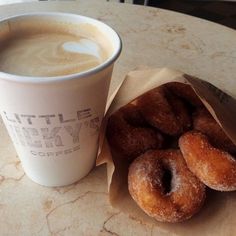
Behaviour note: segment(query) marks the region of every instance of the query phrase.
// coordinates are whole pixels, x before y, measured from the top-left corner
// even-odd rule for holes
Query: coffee
[[[0,114],[12,140],[27,176],[37,183],[48,186],[61,186],[74,183],[85,176],[94,167],[98,151],[100,128],[106,107],[109,88],[114,64],[121,51],[121,40],[115,31],[103,23],[91,18],[74,14],[54,12],[43,12],[39,13],[32,13],[15,16],[6,19],[0,20]],[[88,73],[75,73],[90,69]],[[33,76],[19,76],[20,74]],[[62,74],[73,74],[66,76]],[[47,76],[61,75],[54,77]]]
[[[94,26],[87,24],[74,25],[51,21],[49,22],[39,21],[35,20],[30,22],[26,21],[8,23],[5,33],[0,35],[0,71],[12,74],[26,76],[45,77],[67,75],[77,73],[88,70],[97,66],[104,62],[109,56],[109,50],[104,45],[105,41],[98,29]]]

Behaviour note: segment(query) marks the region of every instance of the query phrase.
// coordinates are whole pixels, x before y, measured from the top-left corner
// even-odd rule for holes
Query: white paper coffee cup
[[[1,115],[27,176],[37,183],[47,186],[61,186],[70,184],[77,181],[89,173],[94,166],[98,147],[98,134],[103,117],[114,63],[121,51],[121,40],[115,31],[103,23],[87,17],[64,13],[35,13],[16,16],[0,21],[0,29],[9,20],[13,21],[23,19],[31,20],[35,17],[40,17],[75,23],[88,23],[98,27],[101,32],[105,36],[112,46],[112,52],[110,57],[103,63],[96,67],[84,72],[70,75],[44,78],[21,76],[0,72],[0,107]]]

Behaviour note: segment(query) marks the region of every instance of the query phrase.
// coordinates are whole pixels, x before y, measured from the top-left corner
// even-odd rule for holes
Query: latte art
[[[25,19],[20,19],[16,21],[7,21],[2,27],[0,33],[0,72],[23,76],[40,77],[48,77],[68,75],[83,72],[98,66],[109,58],[113,49],[110,42],[100,30],[98,27],[88,23],[79,23],[79,24],[54,20],[50,20],[46,18],[40,18],[34,17],[33,20],[29,21]]]
[[[58,34],[54,33],[40,34],[26,35],[12,39],[3,46],[0,50],[0,71],[1,71],[13,74],[29,76],[57,76],[77,73],[97,66],[105,60],[105,56],[98,44],[90,39],[80,37],[67,34]]]

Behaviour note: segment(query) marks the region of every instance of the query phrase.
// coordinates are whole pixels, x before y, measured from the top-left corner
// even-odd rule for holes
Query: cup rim
[[[109,58],[99,65],[88,70],[72,74],[59,76],[31,76],[17,75],[1,71],[0,72],[0,79],[8,80],[10,81],[24,83],[35,83],[33,84],[41,83],[39,84],[46,83],[57,82],[70,80],[75,79],[81,79],[89,76],[99,72],[113,64],[116,61],[120,54],[122,49],[122,42],[121,38],[117,32],[110,26],[103,22],[91,17],[84,16],[79,14],[60,12],[45,12],[41,11],[43,12],[39,12],[27,13],[19,14],[8,17],[3,18],[0,20],[0,24],[4,23],[3,22],[17,18],[31,16],[59,16],[78,17],[80,18],[89,20],[89,22],[93,22],[96,24],[101,25],[109,30],[116,39],[118,43],[115,47],[113,52],[111,56],[109,56]]]

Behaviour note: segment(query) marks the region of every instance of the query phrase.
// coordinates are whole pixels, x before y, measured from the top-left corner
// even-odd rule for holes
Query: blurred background
[[[147,5],[171,10],[187,14],[205,19],[218,23],[225,25],[232,28],[236,29],[236,1],[200,1],[194,0],[196,1],[187,0],[183,1],[179,0],[149,0]],[[133,1],[137,4],[143,4],[144,1],[137,0]]]
[[[99,1],[105,1],[125,3],[144,5],[148,6],[157,7],[165,9],[171,10],[198,17],[218,23],[236,29],[236,0],[226,1],[216,1],[194,0],[96,0]],[[9,4],[20,2],[45,1],[64,1],[62,0],[0,0],[0,5]],[[77,1],[75,0],[66,0],[69,1]]]

